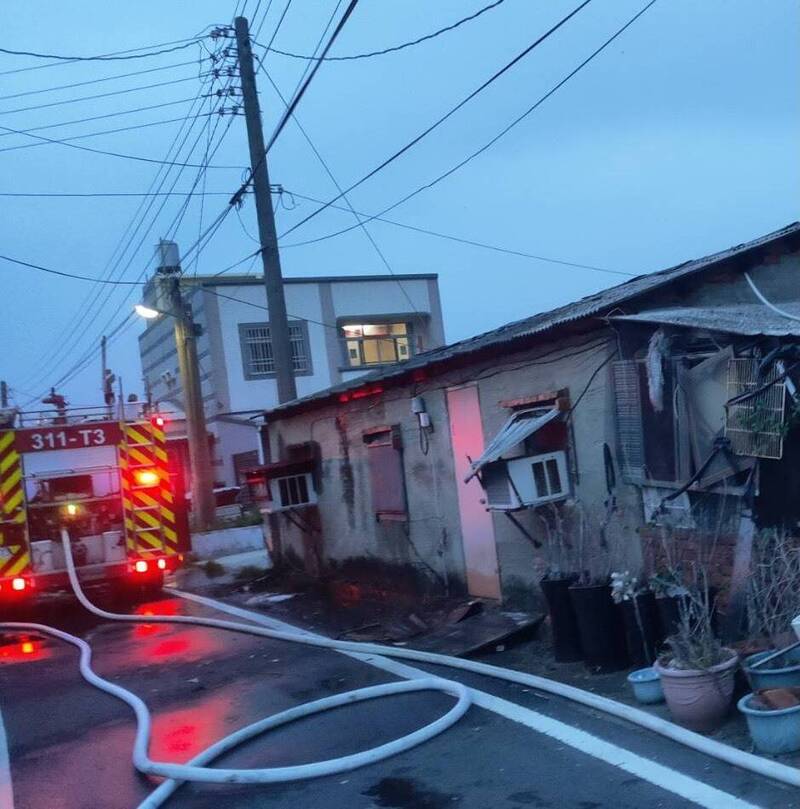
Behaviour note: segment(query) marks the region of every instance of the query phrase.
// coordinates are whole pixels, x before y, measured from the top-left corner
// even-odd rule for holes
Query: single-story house
[[[800,410],[794,403],[800,362],[800,224],[796,223],[748,243],[631,280],[578,301],[432,351],[267,411],[269,462],[263,469],[271,495],[269,526],[274,553],[318,575],[339,571],[376,587],[463,593],[529,607],[539,600],[538,580],[547,573],[574,571],[599,579],[619,568],[638,571],[657,563],[659,537],[667,530],[693,536],[714,531],[718,572],[727,576],[742,559],[742,538],[764,524],[797,527],[800,517]]]

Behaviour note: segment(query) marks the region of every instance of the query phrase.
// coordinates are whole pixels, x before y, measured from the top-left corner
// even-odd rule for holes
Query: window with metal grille
[[[408,360],[411,355],[411,338],[409,324],[402,322],[395,323],[378,323],[346,324],[342,326],[346,362],[348,366],[353,367],[398,363]]]
[[[269,323],[239,324],[244,376],[246,380],[274,376],[275,366],[271,334]],[[312,367],[306,321],[289,324],[289,334],[294,374],[307,375],[312,373]]]

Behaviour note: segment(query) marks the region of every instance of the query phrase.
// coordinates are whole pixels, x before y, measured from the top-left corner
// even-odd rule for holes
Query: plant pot
[[[597,672],[609,672],[618,670],[628,667],[628,658],[620,612],[612,600],[610,585],[580,586],[574,585],[569,588],[570,596],[575,613],[585,663],[591,669]]]
[[[664,694],[659,675],[653,667],[646,667],[630,673],[626,680],[631,684],[635,697],[639,703],[646,704],[656,704],[664,701]]]
[[[551,579],[544,578],[539,583],[547,603],[553,639],[553,649],[555,660],[559,662],[575,662],[581,660],[583,656],[577,622],[569,592],[572,580],[567,578]]]
[[[674,668],[664,665],[661,660],[656,661],[654,668],[660,677],[666,701],[672,715],[676,722],[692,730],[709,733],[719,727],[729,710],[734,687],[734,677],[738,661],[736,654],[731,651],[731,658],[706,670],[686,670]]]
[[[780,668],[751,668],[752,664],[772,654],[775,650],[760,652],[746,657],[743,663],[743,668],[747,676],[753,691],[784,687],[800,686],[800,646],[786,653],[783,657],[779,658]]]
[[[656,658],[663,640],[656,602],[655,595],[649,592],[636,595],[636,604],[631,600],[621,602],[618,606],[621,610],[628,654],[632,665],[645,666],[650,666]]]
[[[771,710],[759,710],[749,706],[755,694],[747,694],[739,700],[737,707],[745,716],[750,734],[755,747],[762,752],[775,755],[796,752],[800,750],[800,705],[783,709]]]

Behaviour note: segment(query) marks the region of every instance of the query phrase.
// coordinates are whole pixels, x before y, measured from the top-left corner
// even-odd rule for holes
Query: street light
[[[134,311],[143,318],[148,320],[157,318],[164,313],[140,303],[134,304]]]

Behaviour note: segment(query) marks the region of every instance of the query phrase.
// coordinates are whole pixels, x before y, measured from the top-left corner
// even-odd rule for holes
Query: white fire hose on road
[[[26,631],[49,635],[72,644],[80,650],[80,671],[86,682],[130,705],[136,715],[137,729],[133,752],[133,764],[141,773],[167,778],[138,808],[157,809],[184,781],[214,783],[274,783],[313,778],[342,772],[379,761],[423,743],[457,722],[470,706],[470,689],[458,682],[437,677],[389,683],[355,690],[301,705],[259,721],[237,731],[212,745],[184,765],[152,761],[148,756],[151,727],[150,713],[145,703],[133,693],[97,675],[91,667],[91,648],[84,640],[56,629],[35,623],[0,622],[0,631]],[[375,655],[449,667],[526,686],[564,698],[640,726],[711,757],[768,778],[796,787],[800,786],[800,770],[725,745],[638,709],[589,692],[535,675],[439,654],[376,644],[334,640],[316,636],[268,629],[257,625],[194,616],[143,616],[111,613],[92,604],[84,594],[77,576],[66,530],[61,530],[70,582],[79,601],[88,611],[103,619],[138,624],[182,624],[221,629],[342,652]],[[219,769],[205,766],[217,757],[263,732],[301,718],[347,704],[380,697],[423,690],[443,691],[457,698],[456,704],[437,720],[403,737],[363,752],[325,761],[287,767],[256,769]]]

